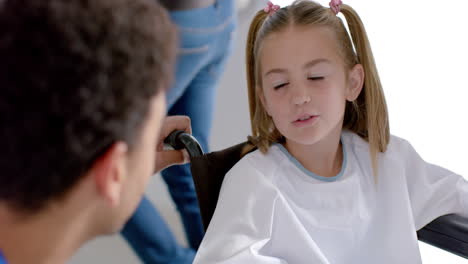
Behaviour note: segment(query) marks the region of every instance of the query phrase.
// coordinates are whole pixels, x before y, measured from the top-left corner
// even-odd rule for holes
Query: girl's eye
[[[274,90],[280,89],[281,88],[289,84],[287,83],[284,83],[274,86]]]
[[[326,77],[320,76],[316,77],[308,77],[309,80],[317,81],[318,80],[322,80]]]

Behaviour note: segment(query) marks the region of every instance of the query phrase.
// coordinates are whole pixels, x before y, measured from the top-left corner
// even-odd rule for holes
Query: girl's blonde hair
[[[365,78],[362,91],[355,101],[346,103],[343,128],[354,132],[364,139],[369,142],[371,158],[375,176],[377,173],[377,153],[386,151],[390,135],[387,108],[382,87],[366,32],[362,22],[357,13],[349,5],[341,5],[341,12],[346,19],[352,38],[352,42],[342,21],[332,10],[312,1],[299,0],[288,6],[280,9],[270,16],[262,10],[256,13],[250,26],[246,47],[246,61],[247,79],[252,135],[249,140],[259,148],[262,152],[266,152],[272,143],[284,141],[283,137],[276,128],[271,118],[267,113],[262,104],[260,98],[262,92],[260,74],[259,55],[262,42],[267,35],[284,30],[290,25],[307,26],[325,26],[335,31],[339,45],[339,54],[343,57],[346,68],[351,69],[355,64],[360,64],[364,67]],[[354,42],[355,52],[353,49]]]

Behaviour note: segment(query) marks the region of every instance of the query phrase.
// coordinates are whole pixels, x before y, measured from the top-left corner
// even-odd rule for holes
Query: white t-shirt
[[[468,216],[468,183],[464,178],[445,169],[425,162],[420,157],[408,142],[392,135],[387,151],[378,155],[378,182],[374,181],[367,142],[352,132],[343,132],[341,140],[344,154],[342,170],[337,176],[330,178],[318,176],[307,170],[279,144],[273,145],[266,154],[256,151],[247,155],[230,170],[224,179],[215,213],[194,262],[198,264],[220,263],[239,264],[261,263],[316,264],[326,263],[333,264],[370,264],[421,263],[416,231],[441,215],[452,213]]]

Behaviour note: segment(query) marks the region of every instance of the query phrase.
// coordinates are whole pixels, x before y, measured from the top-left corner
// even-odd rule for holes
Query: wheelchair
[[[190,156],[191,160],[191,167],[192,175],[195,186],[205,232],[215,211],[220,190],[225,174],[245,155],[257,149],[248,142],[244,142],[226,149],[205,154],[196,139],[183,131],[174,131],[166,138],[165,143],[176,149],[186,149]],[[468,260],[468,218],[453,214],[449,214],[438,218],[428,224],[417,232],[417,236],[419,240],[441,249],[457,255]]]

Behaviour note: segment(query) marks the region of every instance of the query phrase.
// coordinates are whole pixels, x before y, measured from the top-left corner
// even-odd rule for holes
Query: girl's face
[[[310,145],[314,144],[333,132],[341,133],[346,100],[354,101],[361,90],[364,77],[362,66],[357,64],[350,71],[345,68],[344,61],[339,53],[339,47],[334,33],[328,28],[321,26],[311,27],[291,26],[285,30],[268,35],[263,41],[260,52],[260,75],[263,95],[261,99],[265,109],[272,118],[277,130],[288,139],[300,144]]]

